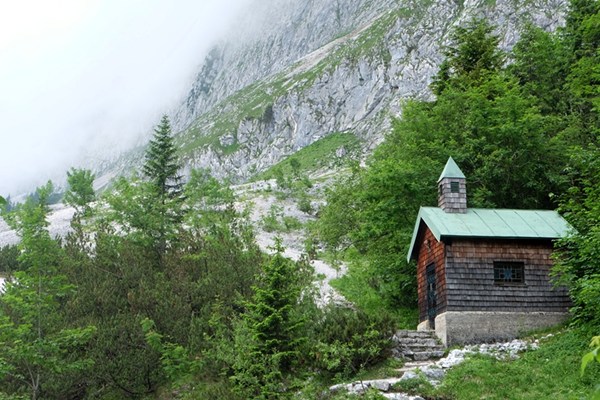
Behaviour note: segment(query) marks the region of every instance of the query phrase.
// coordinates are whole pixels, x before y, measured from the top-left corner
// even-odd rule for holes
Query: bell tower
[[[450,156],[438,180],[438,205],[445,213],[467,213],[466,177],[452,158]]]

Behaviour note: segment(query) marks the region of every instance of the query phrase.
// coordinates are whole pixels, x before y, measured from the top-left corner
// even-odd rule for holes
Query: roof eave
[[[420,207],[419,211],[413,231],[411,241],[407,255],[407,262],[410,262],[412,258],[414,260],[413,253],[416,242],[416,239],[418,235],[420,226],[421,218],[422,207]]]
[[[438,241],[441,240],[441,233],[430,220],[427,216],[426,209],[425,207],[420,207],[413,232],[409,249],[407,256],[407,260],[409,263],[411,259],[415,259],[418,257],[414,253],[417,249],[415,248],[418,235],[420,230],[421,222],[423,222],[430,230],[434,236]]]
[[[502,236],[494,235],[496,236],[482,235],[460,235],[446,234],[442,234],[439,240],[443,241],[449,239],[454,239],[458,238],[463,239],[488,239],[511,240],[526,240],[549,241],[558,240],[563,237],[555,237],[525,236]]]

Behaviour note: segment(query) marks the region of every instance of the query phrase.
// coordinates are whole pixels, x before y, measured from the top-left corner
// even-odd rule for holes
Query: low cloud
[[[208,49],[231,28],[231,23],[251,0],[185,0],[166,2],[158,0],[102,1],[59,0],[54,2],[25,0],[5,9],[0,17],[0,147],[0,194],[15,194],[63,174],[69,167],[83,163],[82,156],[101,158],[116,150],[121,150],[140,142],[159,120],[161,114],[169,111],[185,93]]]

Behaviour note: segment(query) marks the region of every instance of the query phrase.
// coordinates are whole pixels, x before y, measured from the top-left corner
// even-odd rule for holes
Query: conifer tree
[[[155,129],[153,138],[150,142],[145,157],[145,163],[142,168],[143,175],[149,180],[151,197],[148,201],[152,202],[149,218],[152,222],[148,225],[154,227],[151,232],[147,232],[154,240],[154,248],[157,253],[161,263],[170,238],[174,237],[173,233],[182,220],[181,204],[183,200],[182,194],[183,190],[182,177],[178,174],[181,167],[177,159],[176,148],[173,140],[169,118],[164,114],[160,123]]]
[[[176,150],[173,140],[169,119],[167,115],[163,115],[160,123],[155,129],[153,138],[150,142],[145,157],[145,163],[142,169],[143,174],[152,183],[156,186],[159,196],[164,197],[174,197],[180,194],[182,187],[181,178],[179,171],[181,167],[177,159]]]
[[[295,311],[300,297],[302,286],[301,274],[296,263],[284,257],[281,241],[277,240],[274,248],[276,252],[268,263],[263,264],[263,273],[259,280],[261,284],[255,287],[253,299],[245,305],[248,309],[241,327],[242,336],[247,338],[234,365],[235,374],[233,379],[240,392],[250,399],[277,399],[289,397],[286,377],[291,370],[298,355],[300,339],[298,333],[303,323]]]
[[[474,19],[465,26],[455,28],[451,35],[452,45],[447,47],[444,52],[445,59],[440,66],[438,74],[434,77],[431,87],[435,94],[440,95],[447,87],[476,85],[491,73],[497,72],[503,65],[505,56],[498,46],[500,40],[498,36],[493,33],[494,27],[485,20],[481,19]]]

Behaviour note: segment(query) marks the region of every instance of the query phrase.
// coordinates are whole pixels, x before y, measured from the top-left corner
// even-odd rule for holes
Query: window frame
[[[526,286],[525,273],[525,262],[514,260],[498,260],[493,262],[493,273],[494,285],[501,286]],[[510,272],[510,277],[500,277],[501,272],[505,274],[508,269]]]
[[[450,193],[460,193],[460,182],[458,181],[451,181],[450,184]]]

